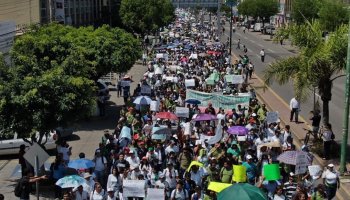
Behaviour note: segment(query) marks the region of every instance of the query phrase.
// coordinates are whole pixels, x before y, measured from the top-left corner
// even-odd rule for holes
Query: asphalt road
[[[255,66],[255,73],[262,79],[263,70],[266,69],[267,65],[273,61],[287,57],[296,55],[297,52],[292,49],[289,44],[283,45],[277,44],[267,40],[270,36],[263,36],[258,32],[249,32],[243,33],[242,29],[236,28],[235,34],[233,33],[232,51],[236,56],[244,54],[242,46],[244,45],[249,49],[247,54]],[[335,80],[333,84],[332,95],[333,93],[332,100],[329,104],[330,112],[330,122],[333,126],[333,130],[336,136],[336,140],[340,141],[342,137],[343,109],[344,111],[344,91],[345,77],[340,77]],[[294,95],[292,83],[281,85],[275,83],[270,86],[288,105],[290,100]],[[306,101],[301,103],[301,115],[309,124],[309,113],[313,108],[313,91],[310,91],[310,95]],[[265,49],[265,63],[261,62],[259,53],[261,49]],[[229,36],[229,23],[225,23],[225,27],[225,38]],[[316,100],[319,99],[321,110],[322,108],[322,102],[316,90]],[[238,38],[241,42],[241,49],[236,49]],[[350,141],[349,137],[348,143]]]

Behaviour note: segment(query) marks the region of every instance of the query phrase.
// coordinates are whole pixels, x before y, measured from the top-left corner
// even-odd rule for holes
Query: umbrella
[[[313,164],[311,163],[312,159],[310,159],[310,157],[307,152],[299,151],[285,151],[277,157],[277,160],[286,164],[295,165],[296,165],[297,161],[297,157],[300,156],[306,156],[309,163],[307,164],[309,165]]]
[[[56,185],[62,188],[72,188],[80,186],[78,185],[83,185],[85,183],[85,179],[83,177],[76,175],[69,175],[71,176],[66,176],[60,179],[56,182]]]
[[[192,120],[195,121],[206,121],[213,120],[217,120],[217,117],[214,115],[202,113],[203,114],[197,114],[193,116]]]
[[[68,167],[70,168],[79,169],[88,169],[94,167],[95,167],[95,163],[88,159],[75,159],[77,160],[72,160],[68,163]]]
[[[233,126],[231,127],[226,131],[230,134],[243,135],[247,135],[249,131],[248,129],[243,126]]]
[[[195,104],[196,105],[201,104],[201,101],[200,101],[196,99],[187,99],[185,102],[189,104]]]
[[[156,118],[165,119],[174,120],[178,120],[178,118],[174,113],[168,112],[160,112],[156,114],[155,117]]]
[[[230,200],[234,199],[245,200],[267,200],[267,198],[265,194],[262,190],[257,187],[247,183],[237,183],[223,190],[219,193],[218,194],[217,199],[220,200]]]
[[[134,104],[141,105],[149,105],[151,103],[152,99],[150,97],[146,96],[138,96],[133,102]]]

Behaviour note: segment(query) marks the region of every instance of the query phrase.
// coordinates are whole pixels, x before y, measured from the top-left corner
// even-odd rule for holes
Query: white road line
[[[250,49],[248,49],[249,52],[254,52]]]
[[[266,49],[269,51],[273,53],[276,53],[272,50],[270,49]]]
[[[249,40],[250,42],[255,43],[255,41],[253,40]]]
[[[242,36],[240,33],[236,32],[237,35]]]

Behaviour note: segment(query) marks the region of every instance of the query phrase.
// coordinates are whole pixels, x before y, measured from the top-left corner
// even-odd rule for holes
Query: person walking
[[[238,39],[237,44],[237,45],[236,49],[240,49],[240,39]]]
[[[340,185],[339,174],[334,168],[334,164],[328,164],[327,169],[322,175],[324,185],[325,183],[326,189],[327,199],[330,200],[334,198],[336,194],[337,189],[339,189]]]
[[[260,52],[261,60],[261,62],[264,62],[265,58],[265,52],[263,48]]]
[[[243,46],[243,50],[245,54],[246,54],[248,50],[246,46],[244,44]]]
[[[329,153],[330,155],[332,141],[334,138],[334,133],[332,131],[332,127],[329,123],[324,126],[324,131],[322,132],[323,146],[323,160],[328,160],[330,156]]]
[[[21,146],[20,144],[19,157],[19,163],[21,166],[22,177],[25,176],[24,172],[25,172],[27,168],[27,164],[25,159],[24,158],[24,154],[26,153],[25,150],[26,147],[23,143]]]
[[[290,114],[290,122],[294,121],[293,120],[294,114],[295,116],[295,123],[299,123],[298,120],[298,116],[300,109],[300,104],[297,98],[295,97],[293,97],[290,102],[290,107],[291,111]]]

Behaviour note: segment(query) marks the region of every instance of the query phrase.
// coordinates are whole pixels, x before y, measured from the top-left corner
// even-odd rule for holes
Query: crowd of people
[[[235,171],[233,166],[244,166],[246,170],[245,182],[260,188],[266,195],[266,199],[281,200],[332,199],[339,185],[338,173],[334,169],[334,165],[330,164],[323,174],[316,176],[307,171],[301,174],[296,174],[295,165],[283,163],[278,159],[279,155],[288,151],[296,151],[289,125],[282,126],[278,121],[267,123],[268,110],[264,104],[259,103],[255,96],[254,90],[250,90],[247,83],[253,74],[254,66],[246,55],[232,62],[227,45],[221,42],[213,24],[198,24],[193,22],[191,14],[182,10],[177,10],[177,18],[175,22],[164,29],[160,43],[145,51],[142,60],[148,69],[132,95],[128,83],[131,77],[126,77],[118,83],[118,96],[124,96],[125,105],[120,111],[120,116],[113,132],[106,130],[92,160],[95,166],[87,169],[78,169],[77,173],[86,180],[86,183],[73,188],[63,189],[58,186],[55,187],[55,197],[60,198],[81,200],[120,199],[142,199],[148,197],[129,196],[125,194],[125,182],[132,180],[144,180],[144,194],[151,188],[161,189],[164,193],[164,198],[172,200],[216,200],[218,191],[208,188],[211,182],[231,184],[238,184],[234,180]],[[218,102],[201,102],[196,103],[187,101],[186,95],[189,89],[204,93],[234,97],[249,96],[248,105],[233,105],[229,107],[214,107]],[[72,149],[64,141],[59,147],[56,159],[52,166],[50,179],[57,181],[65,176]],[[279,164],[281,177],[276,180],[265,180],[264,165]],[[243,82],[233,84],[227,81],[225,75],[241,75]],[[248,132],[242,135],[229,132],[231,128],[236,126],[243,127]],[[176,116],[177,107],[188,108],[188,117]],[[193,120],[204,114],[214,117],[212,120]],[[312,164],[312,156],[304,145],[302,149]],[[164,137],[153,137],[156,130],[161,130]],[[168,117],[160,116],[159,113],[169,113]],[[136,98],[144,98],[138,103],[134,103]],[[78,158],[85,159],[85,154],[81,153]],[[195,80],[191,85],[185,80]],[[321,177],[325,182],[318,182]],[[156,102],[154,107],[149,104]]]

